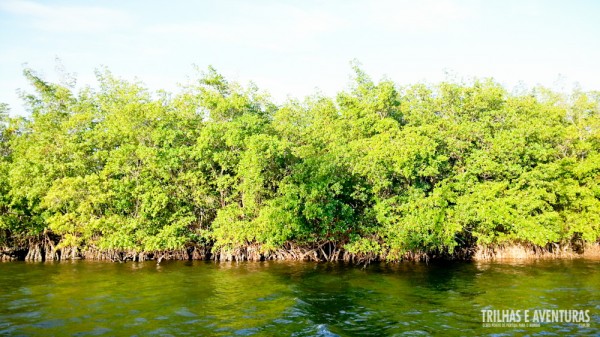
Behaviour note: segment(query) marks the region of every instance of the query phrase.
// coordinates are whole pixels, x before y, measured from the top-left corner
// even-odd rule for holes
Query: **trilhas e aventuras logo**
[[[505,310],[481,310],[483,327],[538,327],[545,323],[573,323],[589,327],[590,317],[590,310],[560,309],[550,309],[520,310],[509,309]]]

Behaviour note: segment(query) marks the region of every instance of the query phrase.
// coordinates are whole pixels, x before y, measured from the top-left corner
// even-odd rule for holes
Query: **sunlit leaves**
[[[451,254],[456,248],[519,242],[538,245],[567,244],[573,240],[597,241],[600,235],[600,94],[576,90],[569,96],[541,88],[513,95],[492,80],[399,87],[388,79],[376,82],[356,66],[353,85],[332,99],[318,94],[276,106],[253,84],[246,86],[231,82],[211,68],[181,88],[180,93],[152,92],[141,83],[125,81],[105,70],[97,72],[98,86],[74,92],[72,85],[47,83],[31,69],[24,72],[35,92],[22,94],[32,114],[27,119],[7,119],[5,106],[0,106],[0,239],[34,237],[51,233],[61,237],[60,246],[86,249],[144,251],[174,250],[195,245],[211,246],[213,254],[226,254],[251,247],[264,255],[290,244],[311,248],[330,243],[355,254],[399,259],[409,252]]]

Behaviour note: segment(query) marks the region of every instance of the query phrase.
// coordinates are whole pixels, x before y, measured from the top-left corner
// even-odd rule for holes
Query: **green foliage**
[[[121,80],[107,71],[97,72],[98,86],[74,92],[71,85],[48,83],[30,69],[24,72],[35,92],[22,95],[32,115],[26,119],[8,119],[6,105],[0,105],[0,245],[50,232],[61,237],[61,247],[150,251],[180,249],[190,244],[206,245],[216,253],[256,246],[264,253],[275,251],[289,243],[312,248],[329,242],[356,254],[398,259],[408,252],[451,253],[457,248],[520,241],[542,246],[551,243],[567,243],[572,240],[597,241],[600,237],[600,93],[577,90],[568,96],[540,88],[521,94],[511,94],[492,80],[398,87],[389,79],[376,83],[355,66],[355,84],[334,99],[316,95],[276,106],[252,84],[246,87],[230,82],[211,68],[176,95],[149,91],[140,83]]]

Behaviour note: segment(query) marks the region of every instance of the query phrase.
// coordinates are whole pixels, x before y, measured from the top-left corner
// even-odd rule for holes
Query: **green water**
[[[337,264],[293,263],[271,262],[253,263],[164,262],[159,266],[154,262],[120,264],[96,262],[28,263],[0,263],[0,335],[23,336],[225,336],[233,335],[280,336],[443,335],[447,336],[478,335],[510,336],[531,335],[600,335],[600,261],[582,260],[512,263],[479,263],[372,265],[365,269]],[[590,310],[591,320],[588,327],[570,323],[545,323],[538,327],[483,327],[481,309],[567,309]]]

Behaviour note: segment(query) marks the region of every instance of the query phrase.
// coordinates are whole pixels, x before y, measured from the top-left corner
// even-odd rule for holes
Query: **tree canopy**
[[[123,80],[106,71],[97,72],[98,85],[76,91],[70,83],[49,83],[29,68],[23,72],[34,90],[22,96],[31,114],[25,118],[8,118],[6,105],[0,106],[0,247],[22,247],[35,242],[50,242],[55,250],[143,252],[178,250],[201,246],[215,258],[264,258],[273,253],[301,248],[328,259],[338,252],[398,261],[409,253],[451,255],[458,249],[521,242],[542,247],[553,244],[568,245],[575,241],[593,243],[600,239],[600,93],[577,90],[567,95],[539,87],[522,93],[511,93],[491,79],[400,87],[388,79],[376,82],[356,66],[353,85],[333,98],[316,95],[278,105],[255,86],[230,82],[211,67],[178,93],[152,92],[141,83]]]

